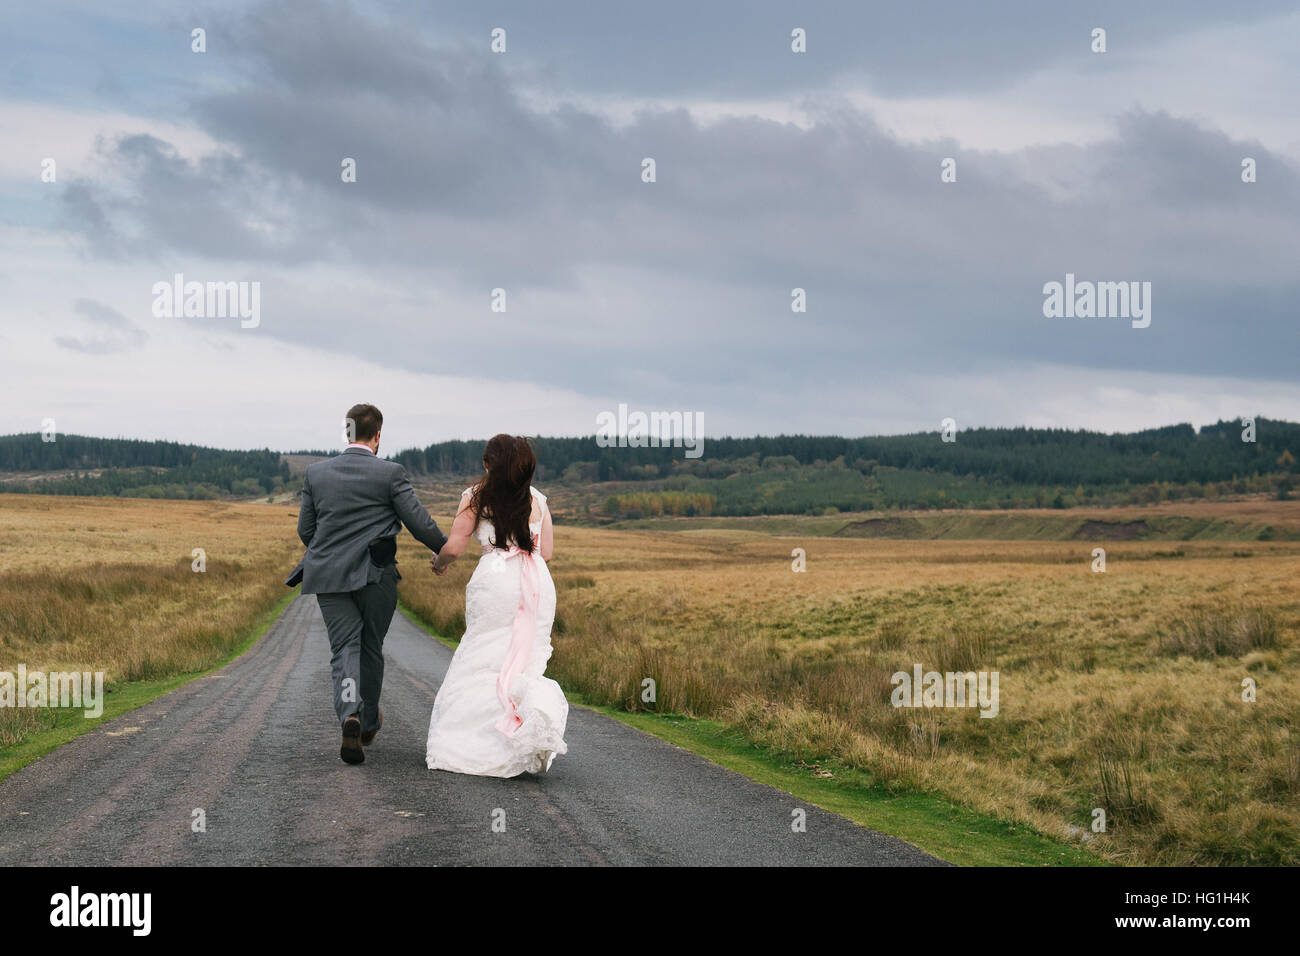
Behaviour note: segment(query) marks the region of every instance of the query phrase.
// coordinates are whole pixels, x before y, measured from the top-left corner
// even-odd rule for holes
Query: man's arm
[[[447,539],[415,495],[412,485],[405,469],[399,466],[392,484],[392,504],[399,518],[414,537],[436,553],[442,549]]]
[[[309,546],[316,529],[316,515],[308,477],[304,473],[304,478],[297,529],[298,535],[304,546]]]

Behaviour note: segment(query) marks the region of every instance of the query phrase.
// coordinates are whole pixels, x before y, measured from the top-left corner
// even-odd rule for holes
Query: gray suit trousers
[[[373,581],[358,591],[317,594],[317,599],[326,627],[332,653],[331,665],[335,708],[340,724],[351,714],[359,714],[363,732],[377,729],[379,725],[378,709],[384,673],[383,643],[396,609],[398,572],[395,565],[389,565]]]

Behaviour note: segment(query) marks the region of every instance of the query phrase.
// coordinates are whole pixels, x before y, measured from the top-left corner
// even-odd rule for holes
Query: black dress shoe
[[[372,730],[362,732],[360,737],[361,745],[366,746],[371,745],[378,731],[382,728],[383,720],[382,706],[378,710],[378,725]]]
[[[360,721],[356,715],[351,715],[345,719],[342,725],[342,742],[340,752],[340,756],[343,761],[350,764],[358,764],[364,761],[365,757],[361,742],[361,726]]]

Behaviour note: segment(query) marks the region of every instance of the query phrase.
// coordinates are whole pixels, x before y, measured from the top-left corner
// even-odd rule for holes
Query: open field
[[[108,689],[123,682],[157,682],[206,669],[230,656],[254,624],[287,596],[281,581],[301,553],[294,532],[296,508],[215,502],[166,502],[126,499],[0,495],[0,670],[13,672],[22,663],[31,671],[105,671]],[[51,730],[59,720],[82,722],[81,711],[0,708],[0,747],[13,747],[34,733]],[[206,571],[193,571],[195,548],[206,552]]]
[[[697,519],[722,526],[672,532],[557,528],[558,630],[551,674],[594,703],[719,720],[773,751],[813,764],[842,766],[901,792],[926,792],[1054,836],[1088,830],[1095,807],[1107,810],[1107,832],[1087,841],[1088,849],[1112,860],[1133,863],[1295,863],[1300,853],[1300,694],[1295,636],[1300,619],[1300,543],[1237,538],[1218,526],[1219,539],[1167,541],[1047,540],[902,540],[774,535],[751,529],[767,519]],[[991,719],[966,709],[903,709],[890,706],[891,674],[917,665],[939,671],[998,670],[1001,711]],[[414,571],[418,548],[406,546],[402,598],[443,633],[459,634],[470,558],[440,582]],[[1300,511],[1294,501],[1193,506],[1259,524],[1292,528]],[[1142,517],[1080,510],[1069,515],[1078,521]],[[1091,550],[1107,550],[1107,571],[1093,574]],[[792,549],[806,549],[807,572],[792,571]],[[1256,703],[1241,700],[1245,677],[1258,684]],[[645,677],[656,682],[656,702],[640,699]],[[1176,519],[1176,509],[1157,509],[1148,519]],[[1035,515],[989,515],[1020,522]]]
[[[971,517],[1007,520],[982,539],[845,537],[819,523],[836,520],[840,529],[866,517],[688,520],[670,531],[557,527],[556,577],[560,598],[553,676],[585,701],[628,711],[701,717],[826,779],[935,798],[1050,836],[1087,830],[1095,807],[1107,809],[1107,832],[1081,844],[1087,853],[1118,862],[1295,864],[1300,836],[1300,693],[1295,635],[1300,619],[1300,542],[1287,540],[1300,512],[1296,502],[1253,501],[1099,511],[982,513]],[[105,670],[124,698],[136,687],[204,669],[227,657],[286,592],[280,582],[299,555],[293,506],[12,495],[0,497],[0,668]],[[890,675],[916,664],[927,670],[998,670],[1001,702],[997,717],[983,719],[970,709],[901,709],[890,706]],[[440,632],[458,637],[463,624],[463,585],[475,562],[468,555],[444,579],[433,579],[417,544],[404,536],[402,601]],[[1138,520],[1155,529],[1201,527],[1191,538],[1108,540],[1079,533],[1108,521],[1130,529]],[[13,750],[60,711],[0,712],[0,745]],[[912,513],[925,534],[927,520],[961,521],[964,513]],[[1107,550],[1107,571],[1093,574],[1091,550]],[[1242,702],[1242,679],[1257,682],[1257,702]],[[207,552],[207,571],[191,571],[191,551]],[[793,549],[806,550],[806,572],[792,571]],[[656,701],[641,700],[645,677],[656,681]]]

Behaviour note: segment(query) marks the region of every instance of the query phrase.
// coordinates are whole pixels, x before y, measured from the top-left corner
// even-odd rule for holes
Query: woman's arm
[[[553,527],[549,508],[544,506],[541,532],[539,538],[539,546],[541,557],[549,563],[552,557],[554,548],[553,537]]]
[[[437,576],[445,573],[446,568],[463,553],[474,531],[476,524],[476,516],[470,505],[471,496],[467,494],[462,496],[460,506],[452,526],[446,543],[431,562],[431,568]]]

